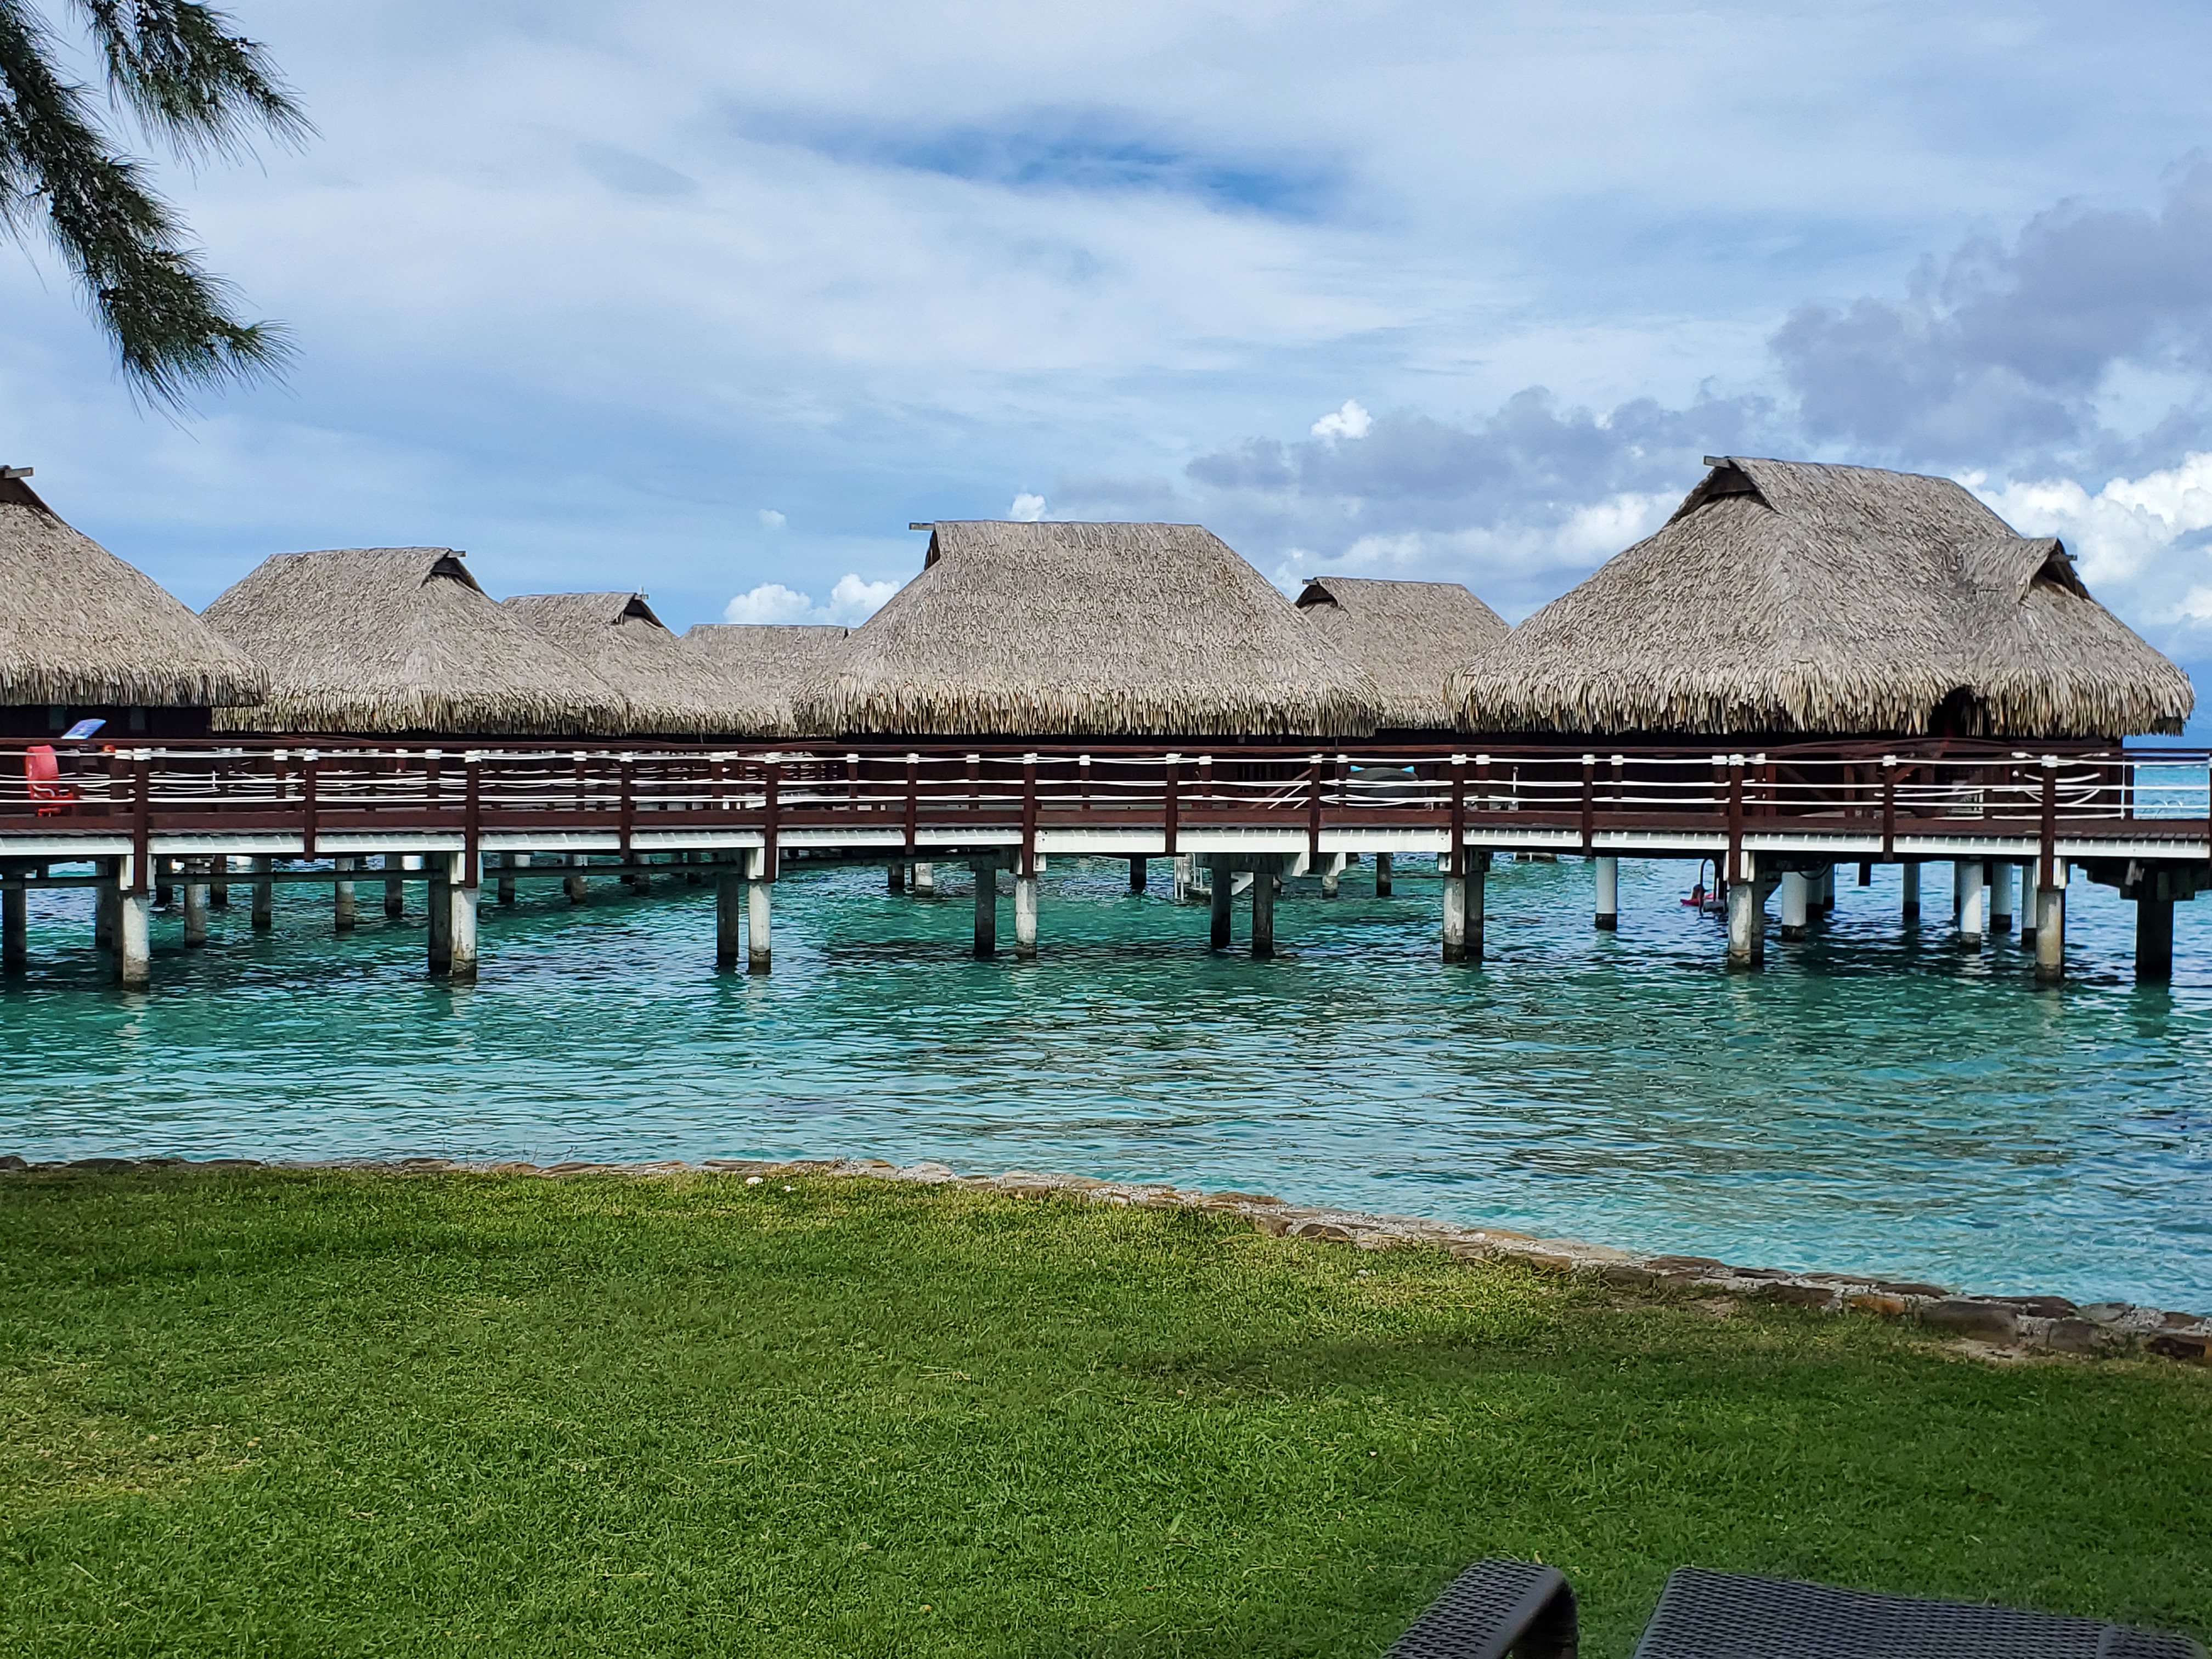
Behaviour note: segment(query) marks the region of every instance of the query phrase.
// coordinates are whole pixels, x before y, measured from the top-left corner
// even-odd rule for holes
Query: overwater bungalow
[[[621,694],[629,708],[628,733],[684,738],[733,734],[717,677],[665,626],[641,592],[535,594],[509,597],[501,605]]]
[[[772,739],[822,734],[801,723],[798,708],[802,698],[817,699],[822,684],[852,630],[836,625],[702,623],[690,628],[678,642],[682,651],[710,677],[719,722],[716,732],[732,737]]]
[[[1381,709],[1365,672],[1344,659],[1255,568],[1202,526],[1170,524],[947,521],[933,524],[923,569],[847,641],[842,660],[817,696],[801,700],[801,723],[838,734],[910,737],[1081,738],[1152,742],[1204,737],[1221,742],[1365,737],[1374,732]]]
[[[1772,738],[1796,735],[1937,736],[2106,740],[2133,733],[2179,733],[2194,701],[2188,677],[2091,597],[2059,540],[2021,536],[1963,486],[1951,480],[1868,468],[1735,457],[1707,458],[1711,471],[1657,532],[1609,561],[1583,583],[1531,616],[1453,681],[1462,728],[1472,732]]]
[[[1366,672],[1380,699],[1378,727],[1394,738],[1451,731],[1455,724],[1455,709],[1448,690],[1453,674],[1496,647],[1510,631],[1505,621],[1467,587],[1456,582],[1330,577],[1309,578],[1295,603],[1306,617],[1341,654]]]
[[[7,467],[0,475],[0,736],[32,738],[57,735],[88,719],[103,722],[98,736],[193,737],[207,733],[212,710],[258,703],[266,689],[266,677],[245,654],[217,635],[185,605],[144,574],[61,520],[31,488],[29,468]]]
[[[623,696],[568,651],[487,597],[453,549],[429,547],[314,551],[271,556],[218,598],[204,614],[205,622],[267,672],[267,699],[258,708],[221,710],[215,724],[223,730],[490,738],[615,735],[629,731],[633,720]]]

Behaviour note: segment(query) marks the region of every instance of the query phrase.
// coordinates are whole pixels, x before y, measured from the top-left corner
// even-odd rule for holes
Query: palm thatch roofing
[[[0,469],[0,704],[93,707],[204,708],[257,703],[266,690],[266,678],[252,661],[153,580],[59,519],[25,481],[27,469]]]
[[[961,736],[1359,736],[1372,732],[1379,709],[1365,673],[1340,657],[1257,570],[1201,526],[1164,524],[949,521],[934,524],[923,571],[850,636],[842,660],[818,698],[801,702],[801,722],[830,732]]]
[[[264,667],[270,678],[267,702],[252,715],[218,715],[217,726],[231,730],[497,736],[614,736],[630,729],[630,712],[622,695],[588,667],[486,596],[453,549],[429,547],[314,551],[272,556],[214,601],[204,619]]]
[[[1381,701],[1380,726],[1401,730],[1449,730],[1455,721],[1447,684],[1454,673],[1495,647],[1510,630],[1502,617],[1460,583],[1327,576],[1309,579],[1295,603],[1339,652],[1366,672]]]
[[[695,737],[727,732],[719,682],[661,622],[643,593],[615,592],[513,596],[501,602],[502,606],[619,692],[629,708],[628,731],[640,734]]]
[[[1586,732],[1922,734],[2107,738],[2136,732],[2178,732],[2194,702],[2188,677],[2091,598],[2057,539],[2022,538],[1965,488],[1951,480],[1866,468],[1729,457],[1707,459],[1712,469],[1659,532],[1611,560],[1583,584],[1531,616],[1452,683],[1465,730]]]
[[[851,630],[833,625],[704,623],[692,626],[679,641],[680,647],[711,678],[718,715],[716,732],[732,736],[773,738],[824,734],[801,724],[797,706],[803,696],[817,700],[822,685]]]

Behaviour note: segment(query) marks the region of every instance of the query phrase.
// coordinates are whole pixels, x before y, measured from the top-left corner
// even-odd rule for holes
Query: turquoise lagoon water
[[[582,910],[538,882],[513,911],[484,905],[481,983],[451,990],[423,979],[421,916],[330,937],[327,889],[280,888],[277,931],[257,939],[240,906],[216,915],[215,942],[186,954],[173,915],[157,921],[154,993],[130,997],[99,983],[83,894],[33,895],[33,971],[0,994],[9,1056],[0,1146],[40,1160],[121,1153],[312,1160],[420,1155],[539,1160],[847,1154],[1228,1187],[1772,1266],[1876,1271],[1976,1287],[2212,1308],[2212,902],[2179,906],[2175,984],[2139,990],[2130,982],[2130,915],[2109,890],[2074,885],[2069,985],[2039,993],[2014,944],[1964,956],[1949,942],[1948,876],[1929,866],[1925,926],[1901,927],[1894,870],[1860,890],[1845,869],[1834,921],[1803,945],[1772,942],[1765,972],[1725,974],[1718,922],[1680,906],[1692,866],[1623,865],[1621,932],[1591,929],[1591,871],[1580,862],[1502,865],[1490,880],[1490,961],[1476,970],[1437,962],[1437,881],[1404,874],[1389,900],[1355,870],[1334,902],[1301,884],[1279,904],[1276,960],[1208,953],[1204,908],[1127,890],[1125,864],[1075,860],[1047,872],[1040,962],[970,962],[966,872],[934,901],[886,895],[879,870],[805,872],[778,886],[775,973],[763,980],[714,970],[710,893],[665,882],[642,900],[602,882]]]

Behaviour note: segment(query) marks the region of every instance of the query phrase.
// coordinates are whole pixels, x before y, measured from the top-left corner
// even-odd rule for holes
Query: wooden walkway
[[[1013,872],[1018,953],[1035,951],[1036,861],[1057,854],[1130,859],[1174,858],[1213,874],[1214,942],[1227,943],[1226,895],[1237,875],[1252,873],[1254,948],[1270,949],[1275,879],[1368,857],[1434,856],[1443,872],[1443,951],[1448,960],[1480,959],[1482,872],[1496,853],[1580,854],[1599,860],[1597,925],[1606,926],[1619,857],[1709,860],[1731,898],[1731,962],[1756,965],[1768,893],[1783,889],[1784,931],[1803,925],[1804,890],[1838,863],[1958,861],[1963,878],[2002,888],[2020,870],[2029,921],[2063,947],[2063,890],[2074,866],[2147,906],[2152,951],[2138,963],[2155,977],[2159,906],[2170,945],[2171,904],[2212,884],[2211,750],[2021,750],[2003,744],[1796,744],[1756,751],[1545,745],[1334,749],[1242,744],[1176,751],[1078,748],[489,744],[249,739],[59,749],[59,780],[42,786],[0,744],[0,874],[9,963],[22,960],[24,891],[38,886],[92,886],[100,894],[99,932],[125,986],[147,982],[150,895],[173,881],[192,894],[228,879],[256,886],[258,914],[276,881],[332,883],[341,929],[371,858],[377,879],[429,884],[432,969],[465,979],[476,972],[476,896],[484,878],[576,880],[675,860],[710,863],[722,896],[718,958],[767,970],[771,884],[796,868],[860,862],[890,868],[951,862]],[[995,949],[996,898],[977,907],[977,949]]]

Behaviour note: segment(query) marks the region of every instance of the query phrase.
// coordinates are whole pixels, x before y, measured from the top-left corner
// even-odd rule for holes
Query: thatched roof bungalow
[[[678,642],[682,650],[710,678],[719,722],[714,730],[728,736],[770,739],[823,734],[802,725],[798,708],[802,699],[817,702],[822,688],[851,630],[836,625],[705,623],[692,626]]]
[[[216,599],[204,620],[266,670],[270,685],[263,708],[218,715],[217,726],[230,730],[499,737],[617,735],[629,729],[631,714],[622,695],[591,670],[485,595],[453,550],[433,547],[314,551],[272,556]]]
[[[1281,738],[1369,735],[1379,713],[1374,690],[1256,569],[1201,526],[1149,523],[934,523],[923,570],[847,641],[843,659],[817,698],[802,702],[801,723],[841,734],[1158,739],[1210,735]]]
[[[1333,576],[1309,578],[1295,603],[1306,617],[1341,654],[1365,671],[1380,699],[1379,727],[1401,732],[1449,731],[1456,719],[1448,685],[1453,674],[1496,647],[1510,630],[1501,617],[1463,584]]]
[[[185,737],[206,733],[211,708],[258,702],[267,678],[252,662],[153,580],[62,520],[28,485],[29,468],[0,468],[0,735],[46,737],[89,716],[107,722],[101,737],[138,735]]]
[[[501,606],[620,693],[629,708],[629,733],[691,738],[730,732],[717,680],[659,619],[643,593],[615,592],[518,595],[501,601]]]
[[[1950,480],[1866,468],[1733,457],[1707,459],[1712,469],[1658,532],[1612,559],[1583,584],[1534,614],[1453,683],[1465,730],[1673,734],[1881,734],[2108,738],[2136,732],[2179,732],[2194,702],[2187,676],[2092,599],[2059,541],[2021,537],[1964,487]]]

